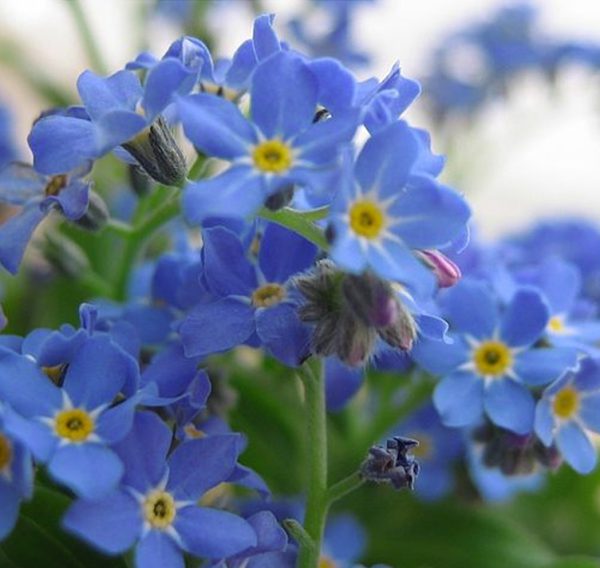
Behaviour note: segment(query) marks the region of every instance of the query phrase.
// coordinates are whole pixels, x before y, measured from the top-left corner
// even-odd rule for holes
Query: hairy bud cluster
[[[313,271],[296,279],[296,285],[306,300],[299,310],[299,316],[302,321],[315,324],[311,347],[316,355],[325,356],[335,355],[346,364],[356,366],[364,364],[373,352],[377,339],[380,338],[392,347],[404,350],[410,350],[417,334],[417,327],[412,315],[400,300],[390,283],[369,272],[359,275],[347,274],[337,269],[331,261],[321,260]]]

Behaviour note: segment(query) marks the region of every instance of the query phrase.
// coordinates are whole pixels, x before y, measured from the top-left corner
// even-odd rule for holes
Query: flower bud
[[[381,483],[389,483],[397,490],[408,488],[412,490],[420,469],[419,465],[413,456],[407,454],[411,449],[418,445],[418,441],[407,438],[395,437],[387,440],[385,448],[381,446],[370,447],[368,456],[361,466],[360,475],[366,480]]]
[[[88,207],[83,216],[73,222],[80,227],[90,231],[97,231],[103,228],[107,222],[110,216],[107,206],[101,196],[94,191],[90,191]]]
[[[129,164],[128,170],[130,185],[134,192],[139,197],[144,197],[150,192],[151,186],[151,180],[142,168],[137,165]]]
[[[410,351],[417,336],[417,326],[414,318],[407,308],[399,301],[396,301],[397,315],[394,322],[384,328],[381,328],[377,331],[382,340],[391,346],[406,351]]]
[[[286,184],[274,194],[269,196],[265,201],[264,206],[271,211],[277,211],[285,207],[290,204],[293,198],[294,194],[294,184]]]
[[[441,252],[436,250],[419,250],[418,254],[423,262],[432,270],[437,280],[438,286],[442,288],[450,287],[456,284],[460,279],[462,275],[459,267]]]
[[[56,234],[51,233],[47,233],[43,248],[43,254],[47,261],[60,273],[67,277],[76,279],[81,277],[90,267],[88,259],[86,255],[80,247],[71,240]]]
[[[363,323],[379,328],[391,325],[397,317],[399,308],[397,300],[390,284],[370,273],[358,275],[348,275],[343,279],[342,291],[349,306]]]
[[[162,117],[158,117],[148,128],[122,146],[134,157],[149,176],[160,183],[167,185],[178,185],[185,179],[187,172],[185,159],[181,150],[174,139],[168,126]]]

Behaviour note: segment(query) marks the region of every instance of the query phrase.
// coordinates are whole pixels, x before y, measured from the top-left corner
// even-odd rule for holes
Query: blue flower
[[[159,115],[171,104],[174,93],[187,89],[190,73],[176,58],[168,58],[155,66],[148,74],[143,87],[135,72],[122,70],[106,78],[101,77],[88,70],[80,75],[77,85],[84,107],[76,107],[45,116],[36,122],[27,140],[34,155],[34,166],[36,170],[45,174],[57,174],[69,171],[80,166],[90,160],[94,160],[123,145],[139,160],[142,152],[153,152],[148,136],[162,134],[161,143],[168,135]],[[147,163],[141,163],[151,176],[158,173],[150,170]],[[165,180],[164,183],[171,183],[177,180]],[[174,175],[183,175],[179,169]],[[170,156],[177,159],[184,160],[179,156]],[[185,164],[176,164],[180,168]]]
[[[63,521],[65,528],[109,554],[120,554],[135,545],[135,562],[137,568],[184,567],[183,551],[209,560],[232,556],[257,545],[257,534],[250,523],[229,512],[198,506],[198,502],[204,493],[226,479],[232,472],[237,459],[238,435],[219,436],[189,441],[180,445],[167,457],[172,438],[170,430],[154,413],[142,412],[136,414],[134,425],[129,435],[115,447],[126,466],[121,487],[101,500],[75,502],[67,512]]]
[[[9,165],[0,172],[0,200],[9,204],[22,207],[21,211],[0,226],[0,264],[14,274],[18,271],[25,249],[37,225],[53,210],[59,210],[68,220],[78,220],[85,214],[88,207],[91,184],[82,178],[90,172],[91,164],[87,164],[66,174],[53,176],[40,175],[30,166],[20,163],[14,163]]]
[[[392,431],[392,435],[401,435],[418,440],[419,444],[412,451],[413,455],[417,458],[421,467],[416,488],[417,495],[427,500],[439,499],[448,493],[453,487],[453,466],[463,452],[462,435],[455,429],[448,428],[443,425],[435,408],[430,403],[418,409]]]
[[[14,127],[12,114],[7,107],[0,104],[0,169],[18,158],[18,154],[14,140]]]
[[[124,437],[130,429],[137,397],[132,397],[113,406],[114,399],[120,392],[135,389],[138,379],[137,363],[114,344],[107,335],[97,335],[87,338],[70,360],[60,388],[51,382],[32,358],[7,350],[0,351],[0,398],[8,403],[21,416],[15,415],[12,420],[12,429],[22,442],[29,447],[36,459],[47,463],[50,475],[73,490],[76,494],[90,498],[96,498],[113,489],[119,481],[123,472],[123,465],[109,446]]]
[[[180,62],[190,74],[191,82],[186,79],[190,92],[194,85],[198,84],[201,92],[212,94],[234,101],[240,98],[249,87],[251,76],[259,62],[283,48],[272,27],[274,15],[263,14],[254,20],[253,38],[242,43],[231,60],[221,59],[214,61],[207,46],[199,39],[189,36],[185,36],[173,42],[163,56],[162,61],[173,59]],[[127,64],[126,68],[134,70],[139,69],[151,70],[159,64],[158,59],[144,51],[133,61]]]
[[[578,368],[565,374],[545,390],[536,410],[535,431],[545,445],[550,447],[554,442],[565,459],[578,473],[589,473],[597,464],[597,451],[590,437],[591,432],[600,433],[599,407],[600,403],[600,365],[598,360],[586,357],[580,361]]]
[[[380,131],[368,140],[357,159],[352,172],[345,176],[331,207],[330,228],[332,235],[331,257],[340,267],[353,272],[361,272],[369,268],[381,277],[401,282],[413,290],[426,295],[433,291],[434,277],[411,249],[438,248],[448,244],[464,231],[471,212],[464,200],[453,190],[440,184],[433,178],[414,170],[419,156],[419,143],[413,131],[401,120]]]
[[[523,287],[516,292],[506,307],[500,311],[497,299],[484,283],[466,279],[445,293],[443,300],[443,312],[450,324],[452,343],[434,342],[424,339],[416,345],[411,354],[426,370],[443,377],[434,392],[434,403],[445,425],[459,427],[476,424],[484,412],[496,425],[520,434],[531,433],[533,426],[535,403],[528,386],[540,386],[554,380],[576,362],[576,351],[562,348],[537,348],[534,344],[543,337],[549,318],[548,307],[536,289]]]
[[[33,491],[33,479],[34,475],[32,459],[29,451],[7,428],[7,414],[10,427],[10,420],[11,410],[0,405],[0,507],[2,511],[0,518],[0,540],[4,539],[12,530],[17,520],[21,501],[31,499]]]
[[[316,247],[295,233],[271,223],[262,236],[256,268],[247,258],[242,245],[236,236],[227,229],[216,227],[204,231],[204,277],[208,288],[214,295],[214,301],[199,304],[189,312],[180,329],[186,356],[200,357],[227,350],[244,343],[262,344],[276,357],[289,365],[298,365],[308,355],[309,333],[296,314],[299,298],[290,281],[291,277],[312,265],[316,254]],[[218,327],[214,326],[215,321],[219,322]]]
[[[321,122],[313,122],[318,100],[318,79],[305,62],[288,52],[280,52],[264,60],[252,75],[251,100],[251,120],[246,119],[237,106],[226,100],[206,94],[190,95],[179,100],[178,108],[186,135],[198,149],[210,156],[232,161],[231,165],[225,172],[210,179],[189,184],[184,192],[183,205],[186,218],[192,223],[200,223],[209,217],[231,217],[244,218],[256,212],[268,197],[296,183],[312,191],[322,190],[321,186],[337,163],[341,146],[350,140],[357,126],[358,119],[355,112],[336,116]]]

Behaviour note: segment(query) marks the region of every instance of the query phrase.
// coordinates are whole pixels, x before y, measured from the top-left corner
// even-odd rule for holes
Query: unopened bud
[[[83,216],[73,222],[81,227],[90,231],[97,231],[103,228],[107,222],[110,216],[107,206],[101,196],[94,191],[90,191],[88,207]]]
[[[370,273],[359,275],[347,275],[344,279],[342,286],[342,291],[349,306],[353,311],[365,324],[379,328],[391,325],[398,316],[398,302],[390,284]]]
[[[409,451],[418,445],[418,441],[407,438],[395,437],[387,440],[386,447],[374,446],[369,449],[369,455],[361,466],[360,475],[366,480],[381,483],[389,483],[397,490],[405,488],[413,489],[415,481],[420,469],[419,464],[412,455],[408,455]]]
[[[285,207],[290,204],[293,198],[294,194],[294,184],[287,184],[284,186],[274,194],[269,196],[265,201],[264,206],[268,209],[272,211],[277,211]]]
[[[129,179],[131,187],[136,195],[139,197],[145,197],[150,191],[152,183],[149,177],[141,167],[131,164],[128,168]]]
[[[69,278],[80,278],[90,267],[88,259],[86,255],[80,247],[71,240],[52,233],[47,233],[45,242],[43,248],[44,255],[48,262],[60,273]]]
[[[187,171],[185,159],[170,130],[165,121],[162,117],[158,117],[148,128],[122,146],[134,157],[149,176],[160,183],[167,185],[179,185],[185,178]]]
[[[420,250],[418,253],[421,259],[433,272],[437,280],[438,286],[442,288],[450,287],[456,284],[460,279],[462,275],[459,267],[441,252],[436,250]]]
[[[391,346],[406,351],[412,349],[413,344],[417,337],[417,327],[415,319],[408,309],[399,301],[397,301],[397,316],[392,324],[384,328],[377,329],[377,331],[382,340]]]

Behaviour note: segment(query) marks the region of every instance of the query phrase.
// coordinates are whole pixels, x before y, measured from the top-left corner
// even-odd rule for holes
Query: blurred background
[[[560,73],[552,90],[545,79],[529,74],[511,79],[510,93],[500,101],[484,105],[481,120],[452,130],[452,147],[446,179],[469,194],[481,234],[491,237],[526,226],[533,218],[572,214],[600,220],[600,162],[597,158],[600,145],[600,87],[592,71],[574,65]],[[91,66],[65,0],[0,1],[0,96],[15,117],[16,138],[23,156],[27,157],[26,137],[32,121],[47,104],[32,90],[30,82],[49,79],[75,100],[75,81],[81,70]],[[349,1],[356,4],[353,33],[357,47],[370,56],[370,63],[356,69],[360,77],[384,76],[396,59],[407,77],[419,79],[430,73],[434,51],[449,34],[462,27],[485,21],[503,5],[496,0],[425,0],[419,3],[406,0],[381,0],[374,2]],[[159,56],[190,22],[180,0],[161,2],[163,8],[157,11],[149,0],[83,0],[83,6],[109,71],[115,71],[133,58],[143,46]],[[218,54],[228,55],[248,36],[253,15],[257,9],[277,13],[276,28],[295,45],[287,23],[308,9],[306,0],[216,0],[208,13],[209,29]],[[531,4],[539,9],[534,33],[559,41],[600,41],[600,3],[587,0],[540,0]],[[407,116],[414,124],[435,130],[429,110],[422,100],[411,107]],[[449,144],[434,134],[434,149],[441,153],[450,153]],[[473,60],[458,64],[458,73],[469,73]],[[308,26],[316,33],[323,24],[313,17]],[[200,0],[199,4],[209,5],[208,0]]]

